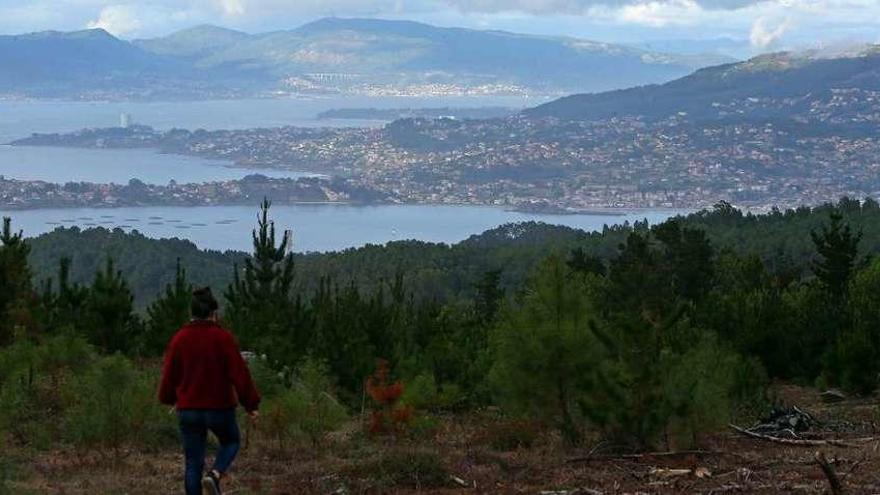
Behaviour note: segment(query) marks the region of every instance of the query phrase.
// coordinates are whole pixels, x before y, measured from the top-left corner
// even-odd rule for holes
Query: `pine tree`
[[[839,211],[833,211],[830,216],[830,225],[822,227],[821,231],[811,231],[811,237],[820,257],[813,265],[813,272],[826,289],[829,295],[836,299],[846,294],[848,285],[854,270],[858,254],[858,246],[862,237],[862,233],[853,233],[849,225],[843,222],[843,217]]]
[[[602,259],[597,256],[589,254],[582,246],[572,250],[566,263],[572,272],[579,274],[584,278],[592,274],[594,275],[605,276],[608,271]]]
[[[474,309],[477,319],[481,324],[488,325],[494,321],[505,295],[504,290],[500,287],[501,274],[501,270],[491,270],[484,273],[480,280],[475,284],[476,296],[474,302]]]
[[[603,309],[605,311],[633,311],[652,321],[656,321],[663,318],[669,310],[674,298],[671,269],[663,256],[653,246],[649,234],[633,232],[628,237],[626,243],[621,245],[619,256],[610,262],[608,279],[610,286],[609,296]]]
[[[850,324],[840,332],[837,343],[838,362],[840,366],[839,383],[847,389],[867,396],[876,389],[880,378],[880,260],[876,260],[853,277],[847,302]]]
[[[52,290],[52,280],[46,281],[46,289],[42,298],[47,315],[47,326],[49,330],[54,331],[65,329],[75,330],[77,333],[86,331],[84,317],[89,292],[88,288],[82,287],[78,284],[70,284],[70,273],[71,259],[67,257],[62,257],[59,262],[58,285],[57,293]]]
[[[539,420],[555,424],[567,442],[576,444],[581,438],[581,419],[585,411],[583,405],[588,403],[588,396],[596,387],[596,365],[600,358],[600,347],[594,338],[590,326],[596,314],[589,296],[589,290],[578,277],[571,277],[570,270],[558,256],[551,256],[536,267],[535,271],[518,303],[509,307],[499,320],[499,325],[493,336],[495,359],[489,378],[498,399],[514,411],[526,413]]]
[[[3,228],[0,237],[0,345],[10,342],[17,331],[28,330],[27,326],[32,326],[31,315],[29,310],[33,299],[33,290],[31,280],[31,272],[28,264],[29,246],[25,243],[21,232],[13,233],[10,218],[6,217],[3,220]]]
[[[375,352],[368,333],[367,324],[368,320],[365,316],[365,304],[356,285],[352,283],[343,289],[324,276],[311,299],[311,304],[314,328],[311,349],[313,356],[325,362],[347,396],[343,395],[345,399],[361,399],[363,380],[371,371],[375,362]]]
[[[176,264],[175,282],[167,284],[163,295],[155,300],[147,309],[148,321],[141,345],[141,350],[148,355],[157,355],[161,354],[172,335],[190,318],[190,308],[193,288],[192,284],[188,281],[186,271],[181,265],[179,257]]]
[[[269,218],[270,201],[264,199],[258,219],[258,226],[253,232],[254,253],[245,260],[245,266],[240,274],[236,265],[233,282],[226,291],[226,321],[244,345],[263,351],[270,351],[279,358],[293,363],[304,355],[308,342],[307,315],[302,301],[293,295],[294,269],[294,257],[290,251],[292,239],[288,230],[279,244],[276,240],[275,224]]]
[[[704,231],[699,229],[683,227],[678,219],[673,219],[662,224],[654,229],[654,236],[665,246],[666,258],[671,275],[671,281],[676,295],[692,301],[696,301],[702,298],[710,289],[714,278],[714,250]]]
[[[112,258],[108,257],[104,269],[97,272],[86,302],[88,330],[93,344],[105,351],[110,353],[119,351],[126,352],[132,348],[139,329],[140,323],[133,310],[133,304],[134,298],[121,272],[116,270]]]

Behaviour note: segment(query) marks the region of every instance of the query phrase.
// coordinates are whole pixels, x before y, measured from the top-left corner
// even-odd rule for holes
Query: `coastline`
[[[229,170],[238,170],[249,175],[262,175],[274,180],[292,180],[307,179],[332,180],[340,177],[319,172],[316,167],[310,171],[308,167],[290,168],[262,163],[256,163],[198,153],[181,153],[152,146],[138,146],[108,147],[38,144],[17,144],[23,140],[18,140],[0,146],[4,148],[61,149],[116,152],[137,151],[152,153],[157,155],[202,160],[206,166],[222,168]],[[546,204],[499,205],[482,203],[414,202],[379,202],[361,203],[346,201],[328,201],[314,204],[334,204],[363,206],[407,204],[429,206],[458,206],[498,208],[515,213],[554,216],[597,216],[620,217],[641,211],[665,211],[698,210],[704,207],[694,206],[675,207],[669,206],[614,206],[598,205],[582,208],[568,207]],[[243,202],[227,202],[212,204],[197,203],[187,204],[159,203],[108,205],[104,204],[86,205],[56,205],[38,206],[0,205],[0,207],[18,211],[41,209],[94,207],[99,208],[153,207],[168,206],[176,207],[233,206],[248,204]],[[211,182],[199,182],[185,181],[181,185],[199,185]],[[280,201],[277,204],[308,204],[308,202]],[[52,184],[61,184],[56,182],[42,181]],[[113,182],[105,184],[123,185]]]
[[[335,208],[344,207],[359,209],[366,209],[380,207],[428,207],[482,209],[545,217],[602,217],[617,218],[646,213],[666,213],[675,215],[698,211],[702,208],[643,207],[621,208],[609,207],[607,210],[599,207],[561,214],[520,210],[497,205],[462,203],[368,202],[336,201],[282,201],[272,200],[274,205],[280,207],[309,206]],[[206,204],[173,204],[169,203],[127,204],[63,205],[53,205],[37,206],[0,204],[0,212],[68,211],[73,210],[97,210],[108,211],[128,209],[170,208],[181,209],[221,208],[228,207],[256,207],[257,199],[253,202],[247,201]]]
[[[653,226],[675,213],[651,212],[635,213],[627,217],[575,215],[562,216],[517,214],[494,206],[398,204],[312,203],[292,205],[273,204],[273,216],[277,225],[292,229],[300,240],[298,250],[305,251],[339,250],[369,244],[383,244],[394,241],[413,240],[428,242],[455,243],[481,233],[511,225],[535,224],[564,227],[589,232],[602,232],[605,225],[619,225],[647,219]],[[102,207],[52,208],[12,211],[0,207],[0,216],[11,216],[16,229],[24,230],[30,238],[60,229],[137,231],[150,238],[177,238],[189,240],[204,249],[247,249],[250,244],[250,234],[255,220],[256,202],[243,205],[209,206]]]

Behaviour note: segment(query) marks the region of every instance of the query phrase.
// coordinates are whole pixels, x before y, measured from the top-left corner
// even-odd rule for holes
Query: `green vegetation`
[[[257,359],[251,363],[252,372],[260,390],[265,396],[261,409],[263,414],[265,429],[273,445],[281,451],[288,443],[305,442],[314,448],[319,448],[328,434],[340,428],[347,419],[347,410],[333,394],[334,388],[325,365],[313,360],[306,360],[292,377],[277,373],[269,367],[264,359]]]
[[[254,235],[253,256],[225,255],[230,273],[224,310],[226,324],[255,356],[250,364],[265,396],[263,428],[258,437],[277,450],[300,444],[316,450],[359,415],[363,434],[377,442],[429,437],[433,427],[431,416],[498,406],[497,424],[486,433],[487,443],[507,450],[534,443],[536,431],[556,431],[568,446],[601,439],[620,450],[639,450],[700,445],[702,434],[761,413],[769,404],[764,390],[770,378],[838,386],[856,394],[871,394],[880,384],[880,263],[868,259],[880,244],[880,206],[846,200],[834,205],[754,216],[724,206],[651,226],[641,222],[590,234],[535,224],[503,227],[454,246],[406,242],[324,255],[290,255],[287,236],[277,240],[269,203],[264,203]],[[159,356],[168,337],[185,320],[188,295],[193,285],[185,262],[194,256],[184,244],[174,276],[143,314],[115,260],[105,258],[89,284],[71,281],[71,261],[60,257],[52,262],[58,282],[33,283],[27,251],[56,239],[69,247],[77,236],[87,241],[110,235],[120,246],[128,242],[151,245],[138,235],[61,231],[30,242],[14,234],[6,221],[0,252],[2,317],[0,357],[0,439],[14,445],[46,449],[59,440],[113,451],[130,444],[155,449],[175,441],[174,418],[154,401]],[[401,483],[446,483],[446,475],[430,450],[383,454],[372,467]],[[153,252],[166,252],[169,241],[155,241]],[[137,254],[153,260],[149,248]],[[215,252],[201,259],[221,260]]]

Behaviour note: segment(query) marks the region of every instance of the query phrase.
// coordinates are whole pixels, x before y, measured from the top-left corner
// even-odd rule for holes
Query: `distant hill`
[[[743,60],[755,55],[754,49],[748,39],[736,39],[723,37],[708,39],[668,39],[645,41],[631,45],[637,48],[649,51],[682,54],[698,55],[711,54],[727,56],[737,60]]]
[[[880,90],[880,45],[863,47],[847,52],[827,54],[814,51],[799,53],[786,52],[759,56],[747,61],[702,69],[693,74],[665,84],[646,86],[595,94],[581,94],[565,97],[526,111],[526,115],[534,117],[555,117],[564,119],[593,120],[622,116],[643,116],[649,118],[662,118],[675,114],[685,115],[693,119],[740,118],[749,117],[765,118],[788,117],[800,113],[808,113],[812,101],[832,99],[834,91],[848,90],[871,91]]]
[[[180,31],[164,37],[146,40],[134,40],[134,45],[154,54],[187,58],[198,58],[208,56],[242,41],[250,39],[250,35],[242,32],[210,25],[202,25]]]
[[[11,90],[26,88],[33,92],[65,92],[72,88],[89,88],[98,89],[118,85],[135,85],[140,78],[151,78],[170,71],[174,64],[162,58],[144,51],[112,36],[104,30],[95,29],[66,33],[52,31],[13,36],[0,36],[0,88]]]
[[[124,41],[100,29],[64,33],[55,31],[0,37],[0,92],[36,96],[154,97],[221,96],[251,95],[281,90],[295,92],[381,94],[428,94],[432,91],[491,93],[544,93],[593,92],[668,81],[688,74],[698,68],[731,60],[725,56],[693,54],[677,55],[573,38],[533,36],[505,32],[439,27],[408,21],[326,18],[291,30],[251,34],[209,25],[199,26],[154,39]]]
[[[298,289],[313,291],[325,276],[331,275],[343,285],[353,281],[364,288],[372,288],[394,278],[395,274],[406,273],[410,288],[434,295],[453,296],[456,291],[470,291],[485,271],[505,266],[505,283],[514,284],[523,280],[532,264],[546,255],[550,246],[570,245],[594,236],[576,229],[532,222],[500,226],[451,246],[412,240],[390,242],[384,245],[371,245],[327,253],[296,254]],[[241,265],[246,253],[234,251],[220,252],[200,249],[190,241],[179,239],[153,239],[136,232],[127,233],[121,230],[61,228],[28,240],[31,249],[30,260],[36,282],[58,277],[59,260],[63,257],[71,258],[71,283],[90,284],[97,270],[111,257],[126,277],[136,297],[136,304],[142,308],[174,280],[176,260],[180,260],[195,285],[211,285],[219,295],[232,280],[235,264]],[[387,263],[387,259],[395,259],[393,266]],[[608,247],[613,251],[616,242]]]
[[[101,28],[71,32],[50,31],[10,36],[0,36],[0,93],[20,94],[32,97],[142,97],[165,96],[177,97],[200,94],[204,91],[225,90],[230,87],[218,78],[219,71],[198,69],[191,62],[178,56],[146,51],[127,41],[118,39]]]
[[[432,83],[513,84],[533,89],[553,91],[594,91],[664,81],[687,74],[699,67],[731,60],[721,56],[672,55],[571,38],[530,36],[505,32],[437,27],[416,22],[369,19],[325,18],[291,30],[252,35],[206,26],[176,33],[164,38],[136,41],[137,46],[156,54],[195,57],[198,67],[237,67],[268,72],[279,79],[300,78],[309,83],[337,88],[361,84],[419,84]]]

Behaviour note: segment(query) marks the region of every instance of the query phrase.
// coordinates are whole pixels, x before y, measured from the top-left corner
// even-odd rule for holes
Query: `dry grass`
[[[488,414],[440,419],[439,427],[423,438],[375,441],[359,433],[356,424],[346,433],[333,435],[322,448],[300,447],[277,451],[267,439],[255,435],[237,460],[226,494],[379,494],[538,493],[552,490],[564,493],[827,493],[828,483],[814,459],[815,449],[787,446],[745,438],[729,432],[719,432],[702,440],[704,452],[666,456],[620,457],[587,455],[589,451],[566,451],[554,435],[544,433],[529,447],[505,452],[492,447],[486,436],[495,415]],[[12,494],[133,494],[180,493],[182,456],[176,452],[84,453],[61,447],[49,452],[12,451],[16,474]],[[815,390],[782,385],[776,392],[783,401],[805,407],[824,423],[823,436],[850,439],[874,435],[877,408],[869,401],[852,401],[831,405],[822,405]],[[880,443],[874,441],[851,448],[828,447],[822,449],[850,493],[880,492]]]

